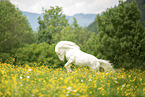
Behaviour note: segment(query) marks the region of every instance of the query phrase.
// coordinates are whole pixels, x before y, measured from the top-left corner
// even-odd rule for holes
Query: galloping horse
[[[114,71],[113,66],[112,68],[111,63],[108,63],[110,62],[105,60],[99,59],[98,59],[94,56],[81,51],[79,46],[74,43],[70,41],[60,41],[55,47],[55,51],[61,61],[64,61],[64,57],[65,55],[68,62],[65,64],[65,68],[66,67],[68,71],[71,71],[70,64],[72,64],[82,66],[86,66],[91,67],[92,70],[99,70],[99,66],[103,67],[105,71],[108,70]]]

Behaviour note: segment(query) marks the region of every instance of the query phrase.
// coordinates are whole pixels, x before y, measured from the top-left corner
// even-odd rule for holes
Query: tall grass
[[[15,66],[8,64],[4,63],[0,63],[0,97],[30,97],[63,97],[68,96],[72,97],[76,96],[81,97],[116,97],[114,96],[119,97],[125,96],[130,97],[145,97],[145,73],[144,71],[136,70],[131,70],[127,71],[121,70],[114,72],[108,72],[110,73],[104,72],[96,72],[96,73],[85,67],[74,68],[73,72],[68,72],[63,68],[54,69],[48,68],[44,66],[38,67],[30,67],[27,65],[24,67],[19,66]]]

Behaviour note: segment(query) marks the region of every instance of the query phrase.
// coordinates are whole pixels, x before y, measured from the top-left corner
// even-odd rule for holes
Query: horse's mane
[[[60,41],[55,47],[55,52],[58,52],[60,48],[61,49],[80,49],[80,47],[74,43],[70,41]]]

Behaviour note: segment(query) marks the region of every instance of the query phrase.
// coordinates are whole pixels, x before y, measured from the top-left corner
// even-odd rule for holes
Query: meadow
[[[9,64],[4,63],[0,63],[0,97],[67,97],[65,96],[74,97],[124,97],[145,97],[145,71],[137,70],[138,69],[131,70],[125,71],[127,70],[122,69],[115,72],[95,72],[90,69],[86,67],[73,67],[73,72],[67,72],[65,68],[49,68],[45,66],[43,66],[37,67],[38,64],[34,63],[35,66],[31,67],[27,65],[23,66],[16,66]]]

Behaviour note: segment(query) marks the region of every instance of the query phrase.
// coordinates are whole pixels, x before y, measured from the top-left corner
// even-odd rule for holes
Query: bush
[[[19,48],[16,52],[15,56],[16,60],[16,64],[15,62],[16,65],[21,65],[28,64],[30,66],[40,66],[44,65],[50,67],[58,67],[63,66],[64,63],[60,61],[57,55],[56,54],[54,48],[55,50],[55,46],[54,44],[50,45],[46,43],[42,43],[40,44],[36,44],[28,45],[22,48]]]
[[[15,60],[16,59],[12,57],[10,53],[0,53],[0,62],[4,63],[13,64]]]

